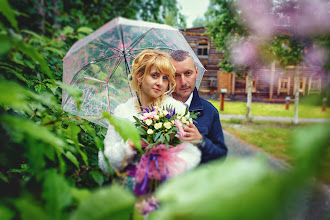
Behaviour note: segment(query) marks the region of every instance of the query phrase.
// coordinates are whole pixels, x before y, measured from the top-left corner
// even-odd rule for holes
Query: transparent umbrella
[[[101,118],[102,111],[106,111],[112,113],[118,104],[126,101],[131,97],[136,95],[129,86],[128,75],[130,73],[132,61],[143,49],[157,49],[169,53],[174,50],[181,49],[189,52],[198,68],[199,74],[196,85],[198,88],[202,79],[205,69],[184,37],[179,30],[167,25],[155,23],[126,19],[121,17],[117,17],[86,37],[76,42],[67,53],[63,60],[63,82],[70,85],[75,86],[83,91],[83,101],[79,110],[75,101],[66,91],[63,91],[62,98],[62,108],[68,112],[107,127],[107,121]]]

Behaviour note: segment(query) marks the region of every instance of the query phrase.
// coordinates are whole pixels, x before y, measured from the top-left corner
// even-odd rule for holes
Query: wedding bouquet
[[[141,113],[140,117],[134,117],[135,121],[135,125],[138,129],[141,136],[143,153],[136,167],[136,172],[135,177],[138,183],[134,191],[138,195],[142,195],[154,190],[158,184],[162,182],[166,179],[184,172],[186,169],[186,162],[176,155],[185,148],[185,144],[178,138],[185,135],[184,126],[188,126],[196,117],[196,113],[189,113],[188,108],[186,109],[185,113],[176,113],[174,106],[164,106],[160,107],[152,106],[148,108],[145,108]]]
[[[196,118],[193,113],[189,113],[188,108],[183,115],[176,113],[174,108],[171,106],[165,106],[161,107],[153,106],[149,108],[145,108],[141,113],[140,119],[134,116],[136,126],[139,130],[142,140],[149,145],[145,147],[146,152],[151,149],[151,148],[160,144],[165,144],[168,150],[169,145],[175,146],[181,143],[179,137],[185,135],[184,128],[183,130],[184,125],[188,125],[193,122],[193,118]]]

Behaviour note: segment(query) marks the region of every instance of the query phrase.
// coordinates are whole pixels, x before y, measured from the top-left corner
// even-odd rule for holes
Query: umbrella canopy
[[[63,82],[77,87],[83,91],[83,102],[79,111],[75,101],[66,91],[63,91],[62,98],[62,108],[68,112],[82,117],[106,127],[108,123],[100,118],[103,111],[112,113],[118,104],[126,101],[131,97],[136,95],[131,89],[129,85],[128,76],[130,72],[132,62],[137,55],[144,49],[157,49],[161,51],[169,53],[174,50],[181,49],[189,52],[195,63],[198,69],[199,73],[196,86],[198,88],[202,79],[205,69],[179,30],[167,25],[141,21],[132,20],[119,17],[112,20],[91,34],[75,43],[67,53],[63,60]]]

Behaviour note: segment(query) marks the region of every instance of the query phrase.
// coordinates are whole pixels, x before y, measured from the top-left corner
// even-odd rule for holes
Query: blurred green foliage
[[[0,129],[1,148],[0,153],[0,219],[122,219],[130,219],[134,209],[134,195],[112,183],[112,175],[103,175],[98,166],[98,151],[103,148],[105,129],[63,111],[61,107],[62,89],[67,90],[79,104],[81,97],[80,91],[62,83],[62,58],[74,42],[84,37],[111,19],[119,15],[127,17],[162,22],[170,13],[178,25],[182,19],[178,11],[175,0],[169,1],[121,1],[87,0],[72,1],[50,0],[39,1],[35,0],[17,1],[0,0],[0,116],[1,120]],[[310,148],[314,143],[308,141],[302,152],[297,148],[299,158],[297,169],[291,171],[297,179],[288,178],[286,173],[271,171],[258,160],[250,163],[246,161],[230,161],[224,166],[219,162],[204,167],[172,181],[160,190],[159,197],[163,208],[153,214],[162,218],[173,218],[183,216],[187,218],[197,216],[214,217],[219,211],[214,207],[225,202],[229,194],[234,198],[233,202],[226,204],[223,216],[231,216],[236,211],[239,197],[241,204],[247,203],[248,207],[243,209],[242,213],[256,217],[264,216],[265,211],[258,213],[258,202],[262,198],[269,202],[264,204],[271,215],[280,202],[270,202],[272,190],[286,189],[283,197],[289,196],[294,183],[302,184],[315,170],[318,163],[314,162],[317,151],[324,145],[322,129],[315,129],[307,134],[312,135],[317,131],[320,136],[316,147]],[[170,190],[170,183],[175,185],[175,190]],[[250,169],[255,169],[250,177],[248,173]],[[214,203],[208,212],[206,207]],[[217,185],[224,187],[218,192]],[[184,185],[192,181],[197,184]],[[238,185],[244,181],[250,184]],[[234,184],[240,186],[236,188],[229,185]],[[207,189],[210,179],[212,186]],[[228,187],[234,191],[226,192]],[[308,151],[312,157],[305,155]],[[225,173],[219,177],[218,172]],[[204,202],[200,206],[199,199]],[[189,213],[183,213],[187,209]],[[168,209],[175,206],[173,210]]]

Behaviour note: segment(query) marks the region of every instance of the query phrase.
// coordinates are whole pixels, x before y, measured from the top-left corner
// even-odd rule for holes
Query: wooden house
[[[195,27],[187,29],[181,31],[185,38],[204,66],[207,71],[204,74],[203,79],[199,88],[199,92],[202,97],[217,99],[219,96],[221,89],[227,89],[226,97],[235,100],[246,100],[247,92],[247,76],[240,74],[235,74],[224,72],[218,64],[223,57],[221,52],[218,52],[208,36],[205,33],[205,27]],[[278,68],[275,63],[273,67],[263,67],[252,73],[252,81],[253,85],[252,92],[254,101],[273,102],[284,102],[286,97],[289,96],[292,100],[294,99],[296,80],[295,74],[298,69],[293,66],[288,66],[286,69]],[[318,94],[328,86],[328,76],[323,72],[319,70],[304,66],[298,68],[299,74],[300,72],[299,83],[300,95]]]

